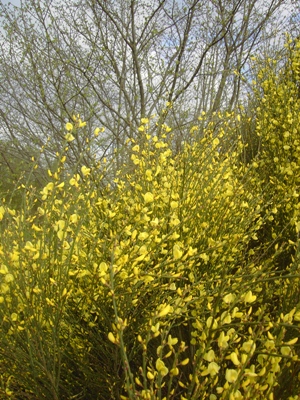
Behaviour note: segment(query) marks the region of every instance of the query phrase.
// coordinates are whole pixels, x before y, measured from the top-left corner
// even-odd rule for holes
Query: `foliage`
[[[250,140],[257,143],[257,151],[255,157],[250,161],[256,173],[265,201],[269,206],[266,212],[266,217],[269,222],[260,234],[262,240],[275,240],[278,246],[286,247],[278,261],[281,267],[289,265],[291,261],[292,249],[297,241],[299,229],[298,223],[299,215],[299,184],[300,180],[299,169],[300,161],[299,122],[299,109],[300,105],[299,88],[299,41],[289,40],[286,45],[284,54],[277,60],[268,59],[265,63],[260,59],[254,60],[258,72],[255,83],[255,94],[256,110],[253,111],[255,121],[255,130]]]
[[[296,399],[300,390],[298,345],[300,314],[299,281],[299,208],[298,204],[299,172],[299,99],[297,90],[299,82],[299,46],[297,42],[294,48],[289,48],[289,62],[274,75],[273,68],[264,67],[257,79],[257,108],[255,130],[260,142],[260,151],[248,162],[245,145],[239,132],[247,125],[248,116],[231,112],[214,114],[214,118],[207,121],[204,112],[189,132],[189,139],[178,152],[174,147],[171,127],[144,117],[138,129],[144,140],[129,139],[126,144],[130,158],[110,183],[106,180],[111,166],[107,161],[93,165],[82,165],[71,172],[67,162],[74,142],[86,125],[77,115],[65,127],[63,148],[48,175],[48,182],[38,193],[19,186],[24,202],[18,210],[4,200],[0,207],[0,354],[1,398],[58,399],[252,399]],[[103,131],[97,127],[93,136],[99,136]]]
[[[25,154],[22,158],[19,152],[15,150],[15,144],[10,141],[0,141],[0,164],[1,172],[0,193],[0,197],[6,199],[13,207],[20,208],[23,201],[23,193],[17,190],[18,187],[31,181],[31,190],[41,189],[47,180],[43,159],[42,161],[43,150],[44,146],[38,153],[31,147],[24,149]],[[30,153],[30,162],[26,159]]]
[[[28,194],[26,206],[18,212],[4,203],[1,207],[1,351],[3,393],[14,398],[67,399],[74,397],[87,399],[104,398],[185,399],[272,398],[280,376],[296,362],[297,322],[300,318],[295,299],[284,313],[279,303],[273,314],[270,308],[277,296],[291,296],[299,272],[296,265],[278,279],[273,272],[270,258],[260,261],[260,254],[266,243],[251,248],[250,243],[257,240],[257,233],[265,223],[262,211],[266,208],[263,197],[247,189],[247,181],[251,180],[251,170],[239,162],[243,144],[237,140],[228,151],[222,151],[225,130],[231,130],[228,118],[220,116],[222,129],[216,132],[214,123],[208,124],[202,140],[186,146],[181,153],[174,156],[166,138],[170,128],[165,125],[154,135],[148,134],[150,121],[143,118],[140,128],[146,139],[143,145],[130,140],[132,166],[119,172],[112,185],[98,185],[105,173],[106,165],[91,168],[83,166],[80,174],[71,174],[64,168],[70,144],[81,129],[68,124],[64,150],[58,157],[57,171],[49,171],[50,181],[37,196]]]

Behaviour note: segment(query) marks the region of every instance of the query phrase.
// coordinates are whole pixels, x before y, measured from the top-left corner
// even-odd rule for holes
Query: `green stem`
[[[135,400],[135,385],[132,373],[130,367],[123,338],[123,331],[122,327],[116,332],[118,332],[120,343],[121,357],[125,373],[126,385],[126,389],[128,393],[130,399]],[[115,293],[114,278],[114,269],[113,265],[114,257],[114,252],[112,252],[111,264],[109,269],[110,273],[110,287],[112,295],[113,306],[115,317],[115,324],[118,325],[119,323],[118,309],[116,299]]]

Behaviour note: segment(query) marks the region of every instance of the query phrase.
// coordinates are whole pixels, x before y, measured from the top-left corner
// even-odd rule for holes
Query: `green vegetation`
[[[56,167],[48,171],[48,184],[35,191],[28,183],[18,187],[22,204],[17,207],[3,200],[0,210],[0,352],[1,398],[22,399],[195,399],[275,399],[297,400],[300,392],[299,337],[300,322],[299,257],[300,106],[299,90],[300,76],[300,42],[286,44],[285,65],[276,69],[271,60],[262,67],[258,60],[253,116],[249,119],[249,111],[217,113],[210,119],[203,114],[189,132],[189,138],[180,150],[173,150],[172,127],[157,123],[155,118],[142,118],[138,131],[143,140],[127,139],[126,148],[130,158],[109,183],[107,177],[114,169],[106,160],[94,165],[84,165],[71,172],[68,163],[70,147],[85,125],[77,115],[66,126],[63,149],[57,156]],[[258,145],[254,154],[249,140]],[[95,129],[94,138],[102,134],[101,129]],[[87,152],[93,143],[87,142]]]

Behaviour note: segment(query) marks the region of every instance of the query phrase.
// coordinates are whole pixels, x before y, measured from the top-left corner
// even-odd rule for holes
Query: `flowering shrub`
[[[0,246],[0,322],[1,392],[3,398],[60,399],[274,399],[285,383],[278,385],[282,376],[289,376],[293,384],[285,398],[294,399],[299,392],[299,380],[293,372],[298,364],[297,342],[299,334],[300,306],[296,288],[299,283],[299,274],[297,245],[298,221],[290,226],[294,252],[286,269],[278,271],[273,264],[281,251],[278,241],[282,236],[275,218],[271,218],[279,207],[276,196],[265,196],[263,168],[268,163],[269,155],[265,149],[257,163],[261,170],[252,164],[247,166],[240,162],[243,145],[240,139],[229,145],[227,139],[234,128],[229,120],[240,118],[232,114],[220,118],[218,125],[211,123],[204,129],[202,139],[186,144],[179,154],[173,154],[169,138],[170,128],[165,125],[150,135],[150,120],[143,119],[139,130],[144,136],[144,142],[127,141],[131,159],[110,184],[105,183],[105,164],[96,167],[82,166],[81,174],[69,172],[64,166],[68,155],[68,144],[85,124],[78,118],[78,124],[67,123],[65,148],[58,156],[57,169],[49,172],[49,182],[37,195],[24,188],[24,207],[17,211],[4,202],[0,208],[1,231]],[[284,214],[298,209],[290,186],[289,175],[284,192],[293,202],[285,201]],[[270,222],[272,235],[262,238],[261,233]],[[285,152],[277,162],[286,168]],[[265,131],[258,123],[258,133],[263,135]],[[294,176],[298,169],[293,163]],[[191,135],[199,129],[194,126]],[[297,180],[292,189],[297,190]]]
[[[268,60],[267,64],[258,71],[255,91],[259,105],[256,111],[257,122],[256,127],[256,135],[260,143],[260,153],[252,165],[257,169],[258,181],[263,189],[265,201],[268,201],[270,205],[267,211],[267,217],[270,222],[268,231],[275,240],[279,236],[278,242],[283,246],[287,247],[289,239],[295,242],[298,236],[299,229],[298,224],[299,207],[298,196],[300,177],[299,173],[300,151],[299,131],[300,113],[300,100],[299,91],[300,77],[299,73],[300,47],[300,41],[294,42],[287,42],[285,55],[286,59],[285,66],[280,68],[276,65],[281,61]],[[281,264],[289,265],[291,251],[286,248],[285,259],[281,259]]]

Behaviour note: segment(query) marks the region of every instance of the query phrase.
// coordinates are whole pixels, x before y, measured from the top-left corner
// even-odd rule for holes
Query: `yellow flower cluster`
[[[273,113],[269,124],[263,125],[270,114],[272,79],[263,84],[265,93],[258,119],[257,133],[262,139],[262,157],[247,163],[241,162],[245,151],[241,134],[231,141],[236,124],[244,124],[244,115],[237,114],[218,115],[218,123],[209,121],[203,125],[205,113],[190,131],[196,138],[203,129],[201,137],[174,154],[166,136],[172,129],[165,124],[156,135],[150,132],[150,119],[142,118],[138,135],[143,134],[143,141],[129,140],[130,158],[110,183],[105,178],[105,167],[82,166],[73,174],[64,167],[68,154],[58,154],[57,171],[49,172],[49,182],[38,192],[24,190],[24,207],[16,211],[3,202],[0,207],[0,296],[1,374],[5,383],[7,370],[15,384],[10,386],[27,392],[39,393],[41,398],[69,398],[88,393],[91,398],[152,399],[273,399],[280,388],[282,374],[289,373],[298,361],[297,339],[299,335],[300,308],[295,288],[299,283],[298,243],[299,223],[298,219],[299,147],[295,131],[299,125],[298,102],[289,99],[290,111],[284,115]],[[86,126],[77,115],[66,126],[68,142],[72,140],[75,129]],[[282,252],[291,246],[294,250],[284,270],[275,269]],[[273,168],[269,183],[274,190],[272,199],[263,189],[266,179],[264,168]],[[278,125],[282,133],[277,143],[272,142]],[[283,107],[283,101],[279,95],[272,101]],[[286,83],[276,82],[284,94]],[[284,230],[279,217],[288,222]]]

